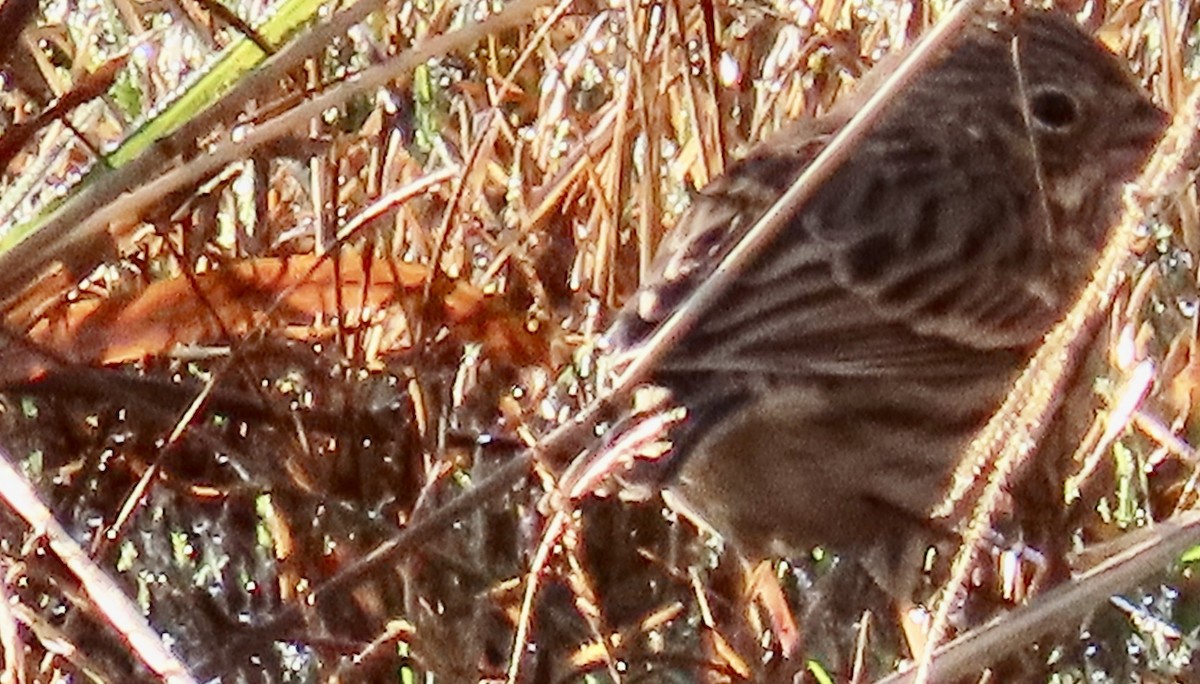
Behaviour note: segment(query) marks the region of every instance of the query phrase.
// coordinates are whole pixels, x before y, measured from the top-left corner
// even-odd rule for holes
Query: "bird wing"
[[[658,377],[685,373],[817,377],[959,376],[993,372],[993,365],[1011,368],[1035,346],[1060,309],[1036,256],[1036,238],[1021,234],[1032,200],[1021,195],[1022,185],[1003,164],[972,163],[997,178],[972,178],[959,168],[961,152],[922,145],[921,131],[903,130],[894,135],[908,137],[902,147],[891,136],[875,133],[798,212],[797,216],[728,288],[707,305],[696,327],[683,336],[659,366]],[[828,139],[827,131],[815,136],[793,128],[764,145],[704,190],[681,222],[675,238],[664,242],[654,276],[622,312],[608,335],[616,350],[631,351],[687,297],[791,182]],[[949,178],[962,187],[946,187]]]

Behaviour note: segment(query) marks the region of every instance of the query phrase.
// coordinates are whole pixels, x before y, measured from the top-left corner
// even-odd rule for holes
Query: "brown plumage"
[[[670,484],[719,531],[750,557],[797,554],[817,543],[857,555],[882,548],[896,554],[923,530],[965,445],[1000,404],[1017,373],[1084,286],[1103,245],[1122,185],[1141,168],[1167,121],[1114,56],[1062,14],[1032,11],[1020,15],[981,17],[902,93],[853,153],[744,273],[706,309],[701,320],[664,359],[652,377],[688,409],[688,419],[674,437]],[[758,217],[774,202],[847,118],[846,111],[792,125],[763,143],[702,192],[660,254],[656,275],[632,300],[608,335],[617,353],[633,352]]]

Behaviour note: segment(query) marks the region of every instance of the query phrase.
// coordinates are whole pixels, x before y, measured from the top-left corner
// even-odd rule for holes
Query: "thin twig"
[[[990,624],[963,635],[932,652],[926,675],[930,681],[957,681],[978,671],[981,667],[1023,647],[1044,634],[1076,624],[1106,599],[1137,585],[1153,574],[1163,572],[1182,552],[1200,543],[1200,512],[1191,511],[1157,524],[1146,532],[1146,538],[1124,549],[1073,581],[1038,597],[1033,603],[1005,615]],[[918,670],[911,669],[877,680],[876,684],[911,684],[918,681]]]
[[[129,599],[114,580],[96,564],[57,521],[46,504],[39,498],[33,486],[20,470],[15,467],[8,451],[0,446],[0,496],[11,510],[27,522],[35,534],[44,536],[50,549],[76,577],[95,608],[146,667],[165,681],[174,684],[194,684],[195,680],[186,667],[163,642],[160,636],[146,620],[138,606]]]
[[[935,59],[943,46],[956,35],[983,4],[983,0],[967,0],[959,5],[943,19],[935,29],[917,43],[894,72],[870,98],[863,107],[831,141],[780,198],[752,227],[738,244],[734,246],[713,272],[653,334],[617,379],[611,389],[614,396],[625,396],[644,380],[663,357],[699,320],[704,313],[748,266],[789,224],[802,206],[854,151],[858,143],[884,114],[894,98]]]

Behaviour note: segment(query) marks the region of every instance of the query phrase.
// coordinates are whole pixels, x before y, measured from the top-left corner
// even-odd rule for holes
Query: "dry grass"
[[[67,11],[53,5],[31,15],[20,40],[0,40],[9,77],[0,98],[7,169],[0,178],[0,231],[37,224],[33,239],[1,256],[0,446],[81,549],[74,557],[4,486],[0,518],[0,653],[5,681],[138,681],[183,663],[196,678],[247,681],[777,681],[804,670],[809,678],[866,681],[893,671],[904,651],[885,598],[854,567],[825,555],[781,565],[751,595],[737,559],[658,500],[623,501],[612,483],[567,503],[544,467],[458,515],[459,521],[379,560],[369,553],[481,481],[595,398],[601,384],[593,343],[630,293],[692,193],[787,119],[823,112],[884,54],[909,42],[942,13],[943,3],[612,4],[516,2],[482,26],[498,4],[397,3],[362,19],[371,4],[355,6],[348,35],[325,17],[278,44],[279,53],[209,108],[157,115],[190,70],[201,72],[241,36],[208,2],[128,3],[114,0]],[[1080,452],[1071,528],[1060,541],[1083,570],[1101,541],[1196,508],[1193,403],[1200,372],[1195,333],[1200,216],[1192,183],[1143,189],[1157,197],[1108,319],[1111,347],[1094,352],[1087,367],[1101,419]],[[1193,678],[1198,588],[1187,563],[1154,577],[992,673],[993,681],[1119,681]],[[1112,2],[1087,16],[1169,109],[1181,109],[1198,72],[1200,4]],[[116,588],[88,584],[88,570],[112,579],[154,629],[169,636],[165,655],[137,645],[138,616],[118,620]],[[114,167],[74,185],[99,148],[138,138],[139,121],[169,119],[183,131],[158,130],[112,156]],[[960,627],[1012,607],[980,587]],[[257,27],[271,8],[244,3],[233,11]],[[81,91],[66,119],[52,109],[54,96]],[[799,652],[785,659],[789,619],[798,622]],[[1105,421],[1131,395],[1137,408]]]

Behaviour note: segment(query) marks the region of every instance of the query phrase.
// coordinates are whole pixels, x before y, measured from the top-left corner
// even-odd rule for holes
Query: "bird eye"
[[[1033,118],[1036,122],[1048,129],[1056,131],[1062,131],[1071,127],[1078,121],[1080,115],[1077,103],[1072,96],[1060,90],[1054,89],[1047,89],[1036,93],[1032,96],[1030,104],[1030,111]]]

